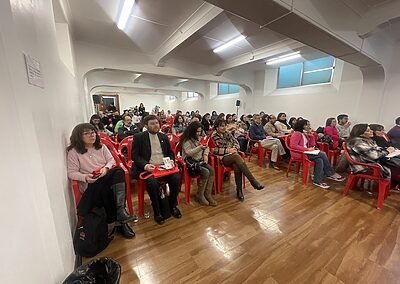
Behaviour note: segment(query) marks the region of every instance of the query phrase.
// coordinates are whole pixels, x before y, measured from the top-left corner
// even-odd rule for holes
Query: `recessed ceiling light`
[[[243,35],[241,35],[224,44],[220,46],[213,50],[214,53],[217,53],[243,40],[247,37]]]
[[[117,26],[120,30],[124,30],[126,26],[132,10],[132,8],[135,2],[135,0],[123,0],[124,2],[123,6],[120,13]]]

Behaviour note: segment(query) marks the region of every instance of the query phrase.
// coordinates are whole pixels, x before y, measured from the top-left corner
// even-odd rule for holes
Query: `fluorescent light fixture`
[[[214,53],[217,53],[243,40],[247,37],[243,35],[241,35],[224,44],[220,46],[213,50]]]
[[[117,26],[120,30],[124,30],[126,26],[132,10],[132,8],[135,2],[135,0],[124,0],[124,3],[121,11],[119,17]]]
[[[293,53],[283,55],[267,60],[266,64],[269,65],[271,65],[287,61],[297,58],[301,58],[300,51],[298,51]]]

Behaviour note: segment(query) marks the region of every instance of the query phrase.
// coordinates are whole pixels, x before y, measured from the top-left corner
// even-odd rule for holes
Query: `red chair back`
[[[379,165],[375,164],[367,163],[360,162],[353,159],[350,155],[347,148],[347,145],[344,141],[343,145],[343,149],[347,159],[348,159],[349,163],[356,165],[361,165],[372,169],[373,171],[372,177],[373,176],[379,178],[381,169]]]
[[[118,151],[120,155],[124,157],[125,164],[128,165],[128,168],[131,168],[132,164],[132,148],[134,140],[134,137],[132,136],[127,136],[129,137],[125,137],[119,144],[119,146]]]

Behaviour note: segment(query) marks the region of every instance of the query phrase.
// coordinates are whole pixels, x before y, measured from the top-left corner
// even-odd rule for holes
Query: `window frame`
[[[301,70],[299,82],[299,85],[291,87],[279,87],[280,72],[280,68],[283,66],[292,65],[292,64],[283,65],[279,66],[278,71],[276,83],[276,89],[281,89],[296,88],[310,86],[316,86],[321,85],[332,84],[336,65],[336,58],[332,56],[333,58],[333,63],[332,67],[328,67],[314,70],[310,71],[304,71],[304,63],[308,61],[305,61],[301,62]],[[329,82],[322,83],[308,84],[303,84],[303,82],[304,74],[313,73],[321,71],[329,70],[330,68],[332,71],[331,73]],[[330,56],[325,56],[328,57]],[[292,63],[295,64],[297,63]]]
[[[222,96],[236,94],[240,93],[240,85],[238,84],[224,83],[218,82],[217,85],[217,96]],[[220,93],[220,84],[224,84],[227,85],[228,89],[228,92],[226,93]],[[238,92],[230,92],[229,89],[230,86],[234,86],[239,88]]]

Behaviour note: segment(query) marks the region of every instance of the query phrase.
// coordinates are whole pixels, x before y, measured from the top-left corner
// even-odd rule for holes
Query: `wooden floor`
[[[363,192],[353,191],[346,198],[341,195],[344,184],[332,182],[331,191],[325,191],[312,185],[302,186],[300,178],[293,173],[287,179],[285,173],[258,167],[254,161],[248,164],[255,176],[267,186],[263,191],[256,191],[246,182],[245,199],[243,203],[236,201],[233,178],[224,184],[224,192],[215,197],[219,204],[216,208],[199,206],[193,199],[190,207],[181,203],[182,219],[169,218],[163,226],[158,225],[151,219],[141,219],[133,225],[136,235],[135,239],[127,240],[119,236],[99,256],[110,256],[122,265],[122,276],[121,283],[226,283],[400,283],[400,194],[394,191],[385,202],[382,210],[375,209],[376,200]]]

